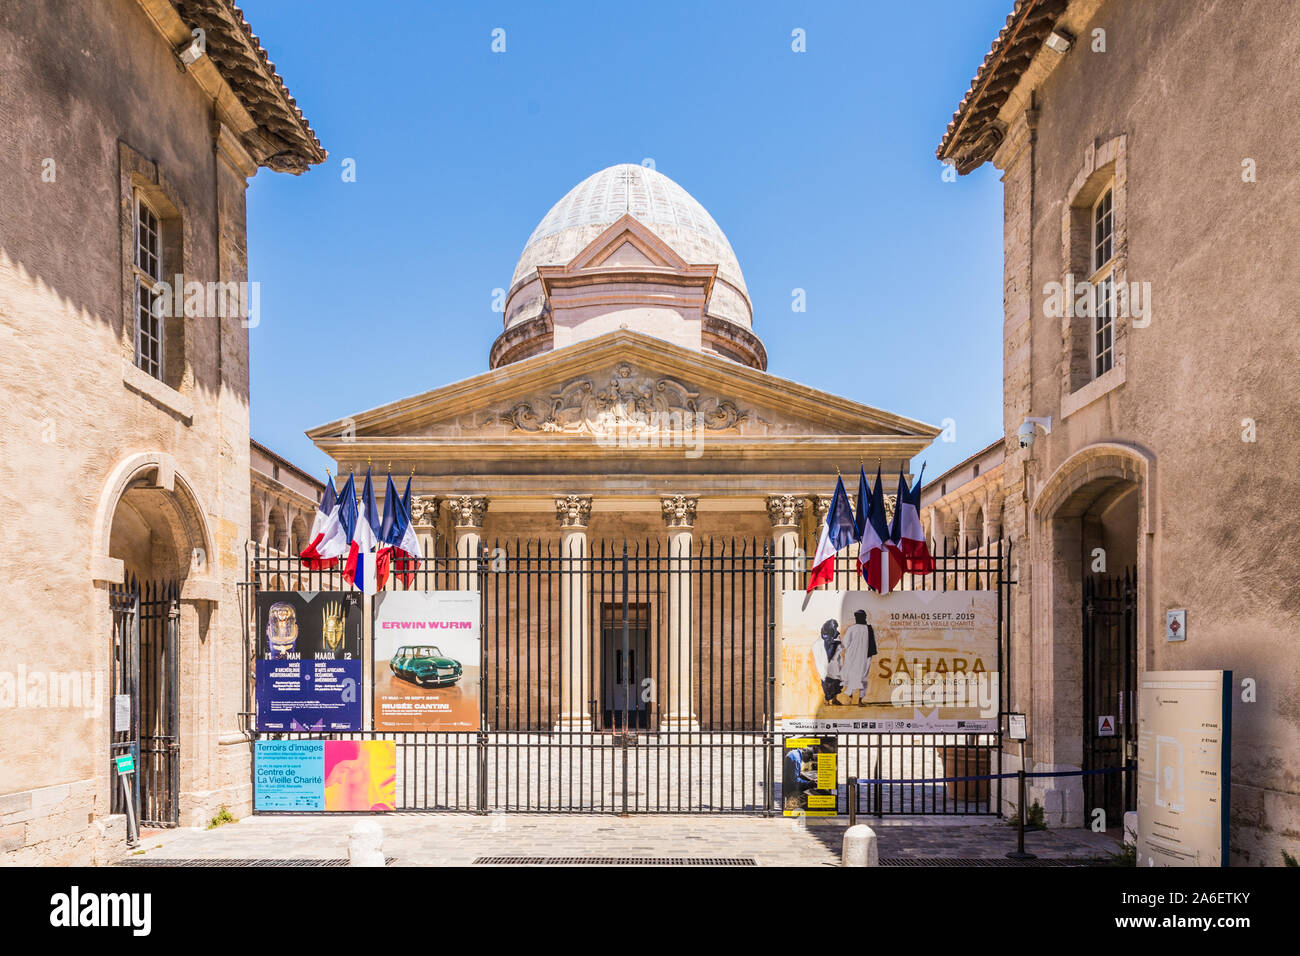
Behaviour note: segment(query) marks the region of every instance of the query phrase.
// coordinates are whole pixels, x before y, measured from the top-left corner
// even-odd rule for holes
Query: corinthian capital
[[[456,496],[445,499],[457,529],[481,530],[485,514],[488,509],[489,498],[481,496]]]
[[[434,496],[414,496],[412,502],[412,509],[410,517],[412,525],[419,527],[436,525],[439,513],[439,499]]]
[[[593,500],[592,496],[569,495],[555,498],[556,516],[561,528],[586,528],[589,521]]]
[[[671,529],[692,529],[695,522],[698,501],[698,497],[679,495],[675,496],[666,496],[661,499],[662,513],[666,526]]]
[[[805,501],[803,497],[791,494],[767,496],[766,507],[773,528],[796,527],[800,524],[805,506]]]

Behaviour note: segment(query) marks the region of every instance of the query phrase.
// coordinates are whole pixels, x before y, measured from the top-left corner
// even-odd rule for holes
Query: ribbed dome
[[[528,239],[514,272],[511,288],[528,279],[539,265],[563,265],[571,260],[606,228],[627,212],[652,230],[686,261],[693,264],[716,264],[721,282],[716,288],[708,312],[750,329],[753,317],[740,266],[726,236],[703,206],[676,182],[656,170],[636,164],[618,164],[596,173],[579,183],[552,207]],[[529,318],[533,310],[506,316],[508,326]]]

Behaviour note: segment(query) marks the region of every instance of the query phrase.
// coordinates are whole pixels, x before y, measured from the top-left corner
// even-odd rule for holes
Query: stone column
[[[781,591],[799,588],[800,571],[804,570],[804,562],[799,559],[799,534],[806,500],[801,496],[790,494],[767,496],[766,507],[772,527],[773,541],[773,555],[775,561],[778,605]]]
[[[457,590],[475,590],[478,586],[478,567],[481,548],[481,536],[484,519],[490,499],[480,496],[454,496],[446,500],[454,522],[457,563]]]
[[[799,533],[807,499],[802,496],[786,494],[767,496],[766,507],[772,525],[773,553],[775,565],[773,606],[776,628],[776,640],[781,641],[784,591],[801,589],[808,563],[799,553]],[[778,715],[782,714],[781,682],[778,678],[775,690],[775,708]],[[814,512],[822,496],[813,496]],[[823,518],[830,501],[826,498],[826,507],[821,512]]]
[[[422,552],[426,558],[433,559],[436,545],[436,529],[440,508],[439,498],[433,496],[413,496],[411,522],[416,534]]]
[[[667,614],[668,620],[666,653],[659,658],[667,664],[668,674],[658,676],[660,684],[667,680],[667,693],[661,696],[665,703],[665,714],[660,723],[660,731],[698,732],[700,727],[692,706],[695,672],[692,656],[692,615],[691,558],[698,499],[692,496],[664,496],[661,500],[662,513],[669,535],[668,566],[669,570]]]
[[[833,499],[833,495],[816,494],[808,496],[813,520],[812,531],[809,543],[809,551],[803,564],[803,575],[799,576],[796,587],[805,586],[807,579],[805,575],[811,570],[811,564],[828,513]],[[848,554],[855,568],[860,546],[856,542],[849,545]],[[855,581],[851,579],[847,586],[851,589],[855,587]],[[837,587],[839,582],[833,582]]]
[[[561,534],[561,644],[560,648],[561,694],[561,716],[555,729],[591,732],[593,655],[590,639],[589,575],[587,530],[593,500],[591,496],[570,495],[555,498],[556,515]]]

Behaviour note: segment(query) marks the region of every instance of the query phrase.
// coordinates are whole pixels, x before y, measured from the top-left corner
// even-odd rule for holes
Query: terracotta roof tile
[[[178,15],[191,29],[198,27],[205,31],[207,53],[258,125],[266,141],[253,150],[259,162],[275,170],[300,173],[328,156],[239,7],[231,0],[169,0]]]
[[[1015,0],[1012,10],[957,109],[936,152],[938,159],[953,161],[961,175],[969,172],[990,158],[1001,141],[1002,132],[994,122],[996,115],[1067,5],[1068,0]]]

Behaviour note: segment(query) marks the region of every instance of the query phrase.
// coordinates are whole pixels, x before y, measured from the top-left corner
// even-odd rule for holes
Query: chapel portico
[[[802,587],[802,543],[816,534],[834,474],[868,463],[894,475],[930,444],[939,428],[768,374],[766,351],[751,329],[752,312],[739,265],[725,237],[702,206],[663,174],[635,166],[619,166],[587,178],[549,213],[526,244],[506,301],[505,330],[492,346],[489,371],[315,428],[307,433],[343,472],[363,473],[370,464],[412,477],[413,522],[426,554],[444,553],[455,565],[455,587],[472,590],[497,555],[533,547],[556,556],[555,616],[526,623],[541,655],[558,659],[560,729],[589,730],[602,679],[621,672],[618,656],[599,666],[608,615],[592,583],[597,553],[608,556],[626,544],[643,556],[653,554],[655,581],[619,617],[635,617],[656,634],[653,652],[674,674],[664,683],[654,719],[659,730],[696,731],[700,726],[691,695],[700,692],[700,603],[699,558],[713,542],[741,542],[780,556],[777,591]]]

